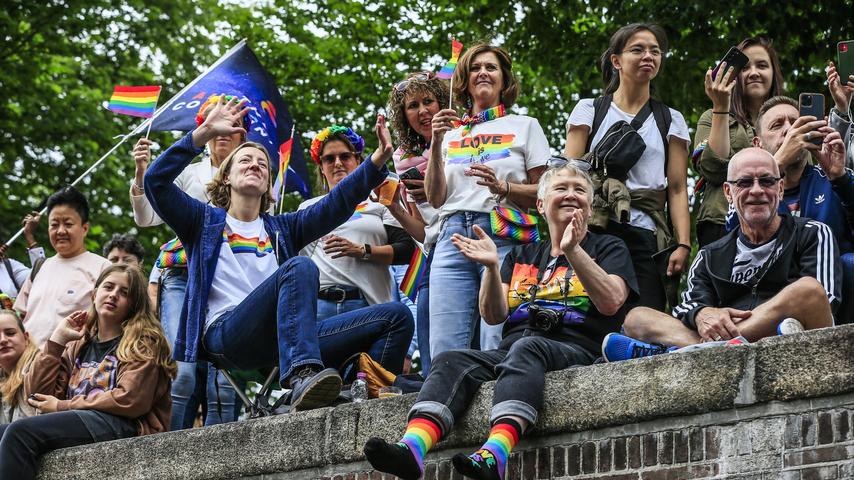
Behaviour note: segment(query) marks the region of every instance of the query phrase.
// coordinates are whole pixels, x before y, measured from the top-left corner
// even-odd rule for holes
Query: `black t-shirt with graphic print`
[[[598,311],[564,255],[555,258],[550,256],[551,245],[547,242],[533,243],[515,247],[507,254],[501,268],[501,282],[509,285],[508,301],[509,313],[503,329],[504,337],[524,331],[528,326],[528,306],[534,294],[536,305],[564,311],[564,324],[560,334],[548,335],[562,341],[570,341],[588,350],[596,356],[600,355],[602,339],[609,333],[619,331],[624,319],[627,305],[637,298],[638,287],[629,252],[623,241],[611,235],[589,232],[581,243],[582,248],[606,273],[616,275],[624,279],[629,290],[629,295],[624,305],[615,315],[606,316]],[[541,267],[544,271],[540,282],[536,289],[538,272]]]

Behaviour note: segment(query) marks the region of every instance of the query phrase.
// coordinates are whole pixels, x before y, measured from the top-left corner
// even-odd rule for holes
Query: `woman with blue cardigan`
[[[376,129],[380,145],[373,155],[319,202],[304,210],[275,216],[266,213],[271,202],[270,159],[263,146],[250,142],[237,147],[221,166],[208,188],[212,205],[192,199],[173,184],[174,179],[201,151],[206,142],[215,136],[243,132],[239,120],[247,114],[246,101],[228,100],[221,100],[199,127],[165,151],[151,166],[144,177],[145,192],[158,215],[177,233],[188,253],[188,287],[173,356],[179,361],[195,361],[200,354],[221,367],[245,370],[279,364],[281,385],[293,389],[291,408],[303,410],[329,405],[339,394],[342,381],[336,370],[323,365],[337,366],[352,353],[366,350],[379,363],[397,363],[404,356],[413,331],[412,314],[399,302],[363,308],[316,322],[319,271],[309,259],[298,256],[299,250],[347,220],[372,189],[380,185],[388,173],[385,164],[393,151],[384,118],[378,117]]]

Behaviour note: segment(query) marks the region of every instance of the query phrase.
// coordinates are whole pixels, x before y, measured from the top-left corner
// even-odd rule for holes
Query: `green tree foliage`
[[[823,66],[835,56],[835,42],[852,37],[849,1],[783,2],[755,1],[705,2],[585,0],[493,2],[487,0],[350,2],[341,0],[299,1],[261,1],[245,7],[242,2],[187,1],[60,1],[43,3],[12,1],[0,14],[4,35],[0,43],[0,91],[4,100],[0,107],[0,186],[6,194],[0,197],[0,236],[3,240],[16,231],[23,214],[43,201],[52,190],[76,177],[114,144],[113,136],[125,133],[136,122],[103,109],[114,84],[163,84],[163,99],[170,97],[240,38],[245,38],[278,83],[307,147],[313,134],[330,123],[350,124],[365,136],[370,149],[376,142],[371,131],[376,114],[383,111],[390,87],[410,70],[438,70],[450,53],[449,36],[454,35],[467,46],[480,39],[501,43],[510,53],[523,88],[514,110],[539,118],[555,152],[563,149],[566,119],[577,100],[597,94],[602,87],[598,62],[611,34],[622,25],[636,21],[660,23],[669,35],[670,46],[663,70],[653,84],[659,98],[683,113],[692,129],[703,110],[711,105],[703,90],[704,71],[744,37],[761,34],[773,38],[781,57],[786,91],[792,97],[803,91],[826,92]],[[129,141],[84,186],[93,204],[92,248],[113,232],[138,231],[150,252],[170,235],[166,229],[135,229],[126,190],[133,171]],[[152,135],[164,146],[174,139],[170,134]],[[299,200],[292,196],[287,203],[292,209]],[[22,258],[21,242],[12,253]]]

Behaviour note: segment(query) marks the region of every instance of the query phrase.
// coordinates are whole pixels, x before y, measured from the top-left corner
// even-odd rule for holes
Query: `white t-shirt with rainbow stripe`
[[[276,271],[278,266],[273,248],[273,243],[269,238],[260,217],[251,222],[243,222],[226,214],[226,222],[217,265],[209,295],[205,326],[205,330],[216,318],[233,309],[239,304],[256,288]]]

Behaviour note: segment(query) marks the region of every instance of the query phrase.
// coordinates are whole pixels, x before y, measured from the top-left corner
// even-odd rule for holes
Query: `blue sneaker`
[[[657,355],[666,353],[672,349],[659,345],[645,343],[627,336],[616,333],[610,333],[604,338],[602,346],[602,351],[604,359],[608,362],[626,360]]]

